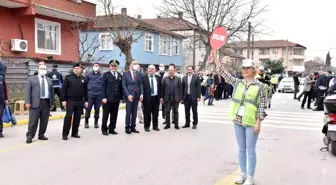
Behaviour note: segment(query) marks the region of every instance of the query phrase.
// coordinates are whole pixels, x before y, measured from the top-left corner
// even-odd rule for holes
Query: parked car
[[[294,86],[294,81],[292,77],[286,77],[282,79],[278,86],[278,92],[293,92],[295,91]]]

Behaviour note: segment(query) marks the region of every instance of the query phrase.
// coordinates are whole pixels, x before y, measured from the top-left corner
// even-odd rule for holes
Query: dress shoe
[[[313,109],[311,107],[307,107],[307,109]]]
[[[177,129],[177,130],[181,128],[177,125],[175,125],[175,129]]]
[[[126,129],[125,132],[127,134],[132,134],[131,130],[130,129]]]
[[[197,129],[197,125],[193,125],[192,129]]]
[[[99,129],[98,118],[95,118],[94,127],[95,128],[97,129],[98,127]]]
[[[186,123],[183,127],[182,125],[182,128],[189,128],[191,126],[187,124]]]
[[[110,129],[109,134],[115,135],[119,134],[114,130],[111,130]]]
[[[150,132],[150,129],[148,128],[143,129],[147,132]]]
[[[27,138],[26,143],[28,144],[32,143],[32,138]]]
[[[136,133],[141,133],[135,129],[131,129],[131,132]]]
[[[2,132],[0,132],[0,138],[3,138],[4,136]]]
[[[48,140],[48,138],[44,136],[41,136],[37,138],[40,140]]]
[[[68,137],[67,136],[63,136],[62,139],[64,140],[68,140]]]
[[[72,135],[71,137],[75,138],[79,138],[81,137],[77,134],[78,135]]]
[[[304,107],[301,107],[301,109],[304,109]]]
[[[165,129],[169,129],[170,127],[170,125],[167,125],[163,128]]]
[[[105,136],[108,136],[109,135],[108,132],[103,132],[101,133]]]
[[[159,128],[153,128],[153,130],[157,131],[161,131],[160,130]]]

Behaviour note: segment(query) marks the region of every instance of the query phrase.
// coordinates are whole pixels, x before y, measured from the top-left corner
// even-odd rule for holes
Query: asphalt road
[[[50,121],[46,136],[49,137],[49,141],[45,142],[34,140],[33,144],[25,145],[25,134],[27,126],[8,128],[4,130],[5,138],[0,140],[0,185],[150,185],[231,185],[239,166],[237,159],[237,147],[232,123],[226,116],[228,109],[228,100],[214,102],[215,106],[209,107],[199,103],[199,126],[197,130],[187,129],[176,130],[173,128],[169,130],[163,130],[163,125],[160,123],[161,131],[145,133],[141,124],[137,128],[142,132],[138,134],[126,135],[124,131],[124,123],[125,113],[123,109],[119,113],[117,130],[120,134],[116,136],[103,136],[99,130],[92,128],[88,129],[80,128],[81,139],[61,140],[62,120]],[[280,93],[274,95],[272,108],[266,111],[269,115],[263,124],[257,147],[258,163],[255,177],[258,185],[294,185],[298,184],[313,185],[335,184],[336,180],[334,173],[336,169],[336,158],[325,152],[318,151],[323,145],[321,132],[323,112],[314,112],[310,110],[301,110],[299,102],[293,99],[293,94]],[[184,109],[183,104],[180,108],[180,125],[184,125]]]

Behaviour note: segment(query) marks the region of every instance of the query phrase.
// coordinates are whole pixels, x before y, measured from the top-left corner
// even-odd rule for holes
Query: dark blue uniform
[[[95,72],[93,71],[86,74],[86,79],[88,83],[88,106],[85,113],[85,127],[88,128],[89,128],[89,120],[92,108],[94,105],[95,112],[94,116],[95,120],[94,124],[96,129],[97,127],[98,129],[98,121],[100,112],[100,108],[102,103],[102,100],[101,95],[102,97],[103,74],[99,72]]]
[[[65,109],[62,104],[61,101],[61,90],[63,82],[63,77],[61,73],[57,71],[56,67],[57,68],[58,67],[57,65],[53,65],[54,69],[49,73],[48,72],[47,76],[52,79],[53,86],[55,94],[59,98],[60,104],[62,111],[66,110]],[[55,103],[54,109],[53,107],[52,111],[56,111],[57,108]]]
[[[103,110],[102,127],[102,131],[103,135],[108,135],[108,133],[114,134],[118,134],[115,131],[118,113],[120,101],[123,99],[122,74],[118,72],[113,72],[116,74],[111,74],[114,73],[110,71],[103,74],[102,100],[103,99],[107,99],[107,103],[103,104]],[[110,117],[110,123],[108,127],[107,126],[107,122],[109,115]]]

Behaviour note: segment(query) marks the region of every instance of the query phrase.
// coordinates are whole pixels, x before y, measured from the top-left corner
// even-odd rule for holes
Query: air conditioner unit
[[[11,42],[11,51],[25,52],[29,51],[28,50],[27,40],[16,39],[12,39]]]

